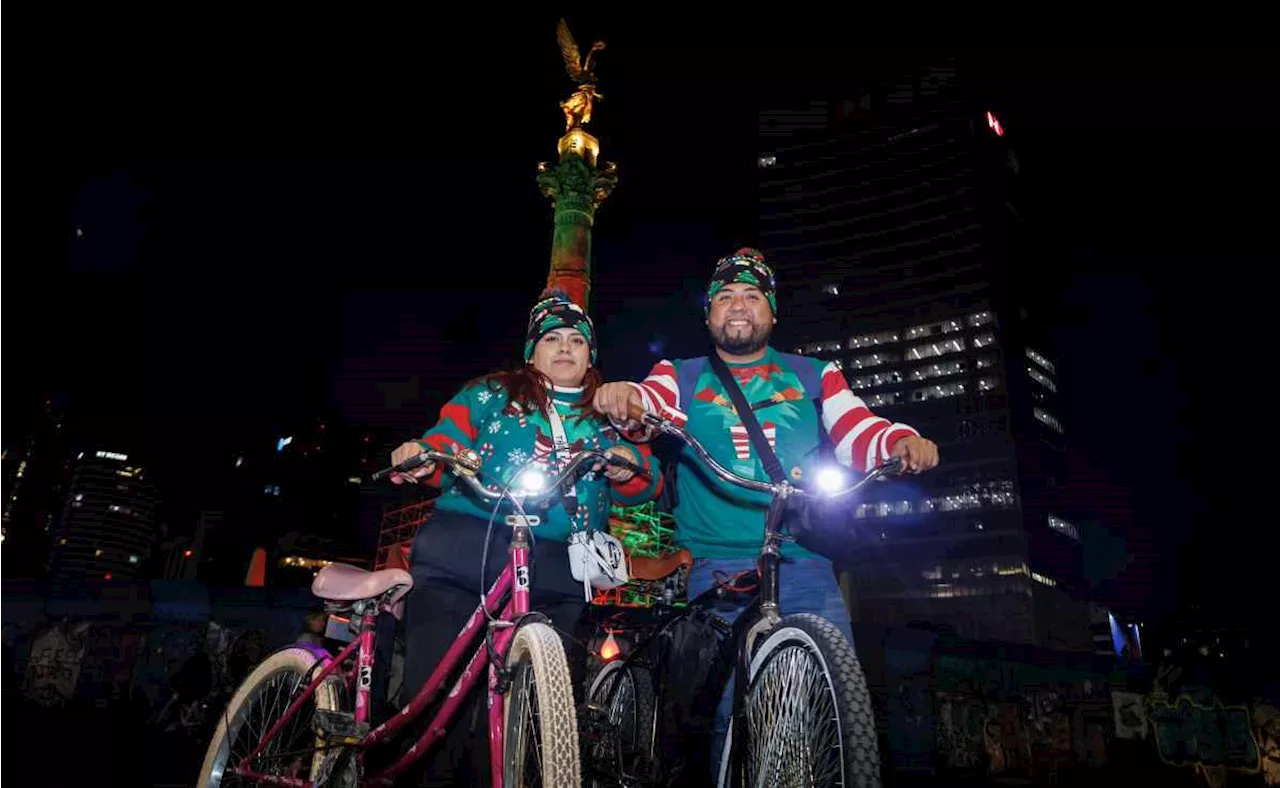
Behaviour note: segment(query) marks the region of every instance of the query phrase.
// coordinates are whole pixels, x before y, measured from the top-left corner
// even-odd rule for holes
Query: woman
[[[658,462],[621,438],[591,406],[601,378],[594,367],[596,352],[592,323],[583,310],[562,296],[554,295],[537,303],[530,314],[522,367],[473,380],[442,408],[439,422],[419,440],[403,444],[391,454],[395,465],[428,449],[454,454],[465,446],[481,454],[485,483],[503,485],[530,467],[553,477],[578,451],[599,449],[649,469],[648,475],[636,475],[629,469],[608,466],[576,481],[568,507],[561,496],[528,511],[543,518],[533,530],[531,607],[547,615],[559,630],[572,633],[585,606],[583,583],[572,578],[565,544],[572,531],[606,527],[610,504],[634,505],[654,498],[661,484]],[[403,703],[408,701],[424,683],[478,603],[481,591],[480,564],[493,503],[478,496],[444,467],[425,465],[392,481],[426,482],[443,488],[429,522],[416,535],[410,558],[414,587],[406,602],[406,647]],[[484,735],[471,736],[471,728],[484,729],[474,696],[435,755],[428,755],[428,776],[449,785],[488,783],[488,758]],[[512,510],[505,501],[493,528],[484,581],[485,590],[507,564],[510,531],[501,517]],[[579,672],[582,648],[566,645],[572,671]]]

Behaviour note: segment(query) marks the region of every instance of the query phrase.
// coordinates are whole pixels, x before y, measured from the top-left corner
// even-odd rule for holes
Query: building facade
[[[157,540],[156,510],[158,502],[155,487],[148,481],[146,469],[127,453],[104,448],[80,451],[72,462],[66,498],[49,560],[50,574],[57,580],[78,581],[126,579],[140,576],[155,548]]]
[[[1082,586],[1081,548],[1074,513],[1064,510],[1065,432],[1056,404],[1059,386],[1053,360],[1036,321],[1036,293],[1026,287],[1037,264],[1024,235],[1017,205],[1019,164],[1000,120],[981,94],[963,83],[963,65],[952,62],[853,90],[854,97],[760,112],[759,213],[761,247],[777,269],[780,317],[774,344],[784,349],[841,363],[853,390],[879,415],[914,426],[939,444],[943,464],[934,472],[911,480],[877,485],[857,505],[851,517],[858,535],[844,561],[855,619],[888,626],[923,625],[952,629],[962,636],[1087,650],[1090,642],[1088,611],[1077,599]]]

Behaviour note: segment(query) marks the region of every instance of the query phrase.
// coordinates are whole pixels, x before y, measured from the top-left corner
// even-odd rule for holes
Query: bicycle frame
[[[493,651],[504,662],[520,618],[529,612],[530,567],[529,562],[529,525],[515,525],[509,563],[485,594],[451,646],[409,704],[367,734],[354,746],[362,753],[393,738],[395,734],[418,717],[434,701],[449,674],[460,664],[468,645],[489,625],[488,619],[501,609],[501,614],[493,625],[497,630]],[[494,786],[502,786],[504,731],[504,709],[499,688],[498,666],[492,663],[485,641],[481,641],[447,695],[446,700],[416,742],[397,761],[364,780],[367,785],[390,785],[424,755],[444,735],[463,701],[478,683],[483,669],[488,666],[488,714],[491,773]],[[323,657],[324,666],[247,757],[232,770],[241,777],[293,788],[309,788],[313,784],[308,780],[257,773],[247,768],[319,687],[355,653],[355,664],[345,675],[347,686],[355,686],[355,722],[369,723],[374,658],[375,606],[370,604],[363,610],[358,636],[335,657]]]

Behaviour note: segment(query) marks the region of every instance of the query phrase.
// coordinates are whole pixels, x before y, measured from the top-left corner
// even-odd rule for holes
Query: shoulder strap
[[[713,370],[719,379],[727,395],[733,404],[747,432],[752,445],[763,464],[764,469],[770,480],[776,483],[786,480],[786,476],[776,455],[770,446],[754,413],[737,382],[722,359],[714,352],[707,357]]]
[[[677,393],[680,409],[687,413],[692,398],[694,394],[693,389],[706,366],[707,360],[706,356],[681,361],[677,369]]]

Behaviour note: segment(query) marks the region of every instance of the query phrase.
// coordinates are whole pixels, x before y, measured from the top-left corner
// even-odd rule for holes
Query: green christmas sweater
[[[821,381],[820,410],[805,391],[799,377],[772,347],[760,360],[744,364],[728,364],[785,472],[798,481],[815,476],[822,430],[829,436],[837,462],[861,474],[889,459],[893,445],[903,437],[919,434],[911,427],[876,416],[850,388],[838,364],[807,357],[796,361],[815,365]],[[759,552],[769,494],[744,489],[719,479],[686,445],[681,454],[675,482],[678,501],[674,511],[677,540],[699,558],[751,558]],[[646,380],[636,385],[649,412],[662,412],[688,429],[720,463],[740,476],[767,481],[762,463],[751,445],[747,431],[710,364],[705,362],[686,401],[681,401],[678,370],[686,360],[664,360],[655,365]],[[784,556],[812,557],[816,554],[789,542],[783,548]],[[629,436],[641,442],[653,436],[646,429]]]
[[[656,498],[661,486],[660,466],[649,450],[622,439],[614,427],[595,416],[579,420],[582,411],[573,407],[583,393],[581,388],[554,387],[548,392],[561,418],[570,450],[563,456],[553,452],[552,429],[545,413],[526,410],[508,398],[506,391],[481,381],[467,386],[442,407],[439,421],[418,441],[425,447],[453,454],[463,447],[473,448],[483,460],[481,479],[490,490],[499,491],[526,468],[536,468],[550,478],[582,450],[604,450],[618,443],[630,448],[649,470],[649,476],[636,475],[626,483],[614,483],[601,473],[580,476],[575,486],[577,505],[572,518],[558,494],[542,505],[525,505],[525,512],[542,516],[542,523],[533,530],[537,538],[566,542],[571,531],[592,528],[607,530],[611,503],[630,506]],[[427,481],[442,488],[436,504],[437,511],[468,515],[488,521],[495,503],[479,496],[440,464]],[[514,511],[509,501],[504,499],[497,520]]]

